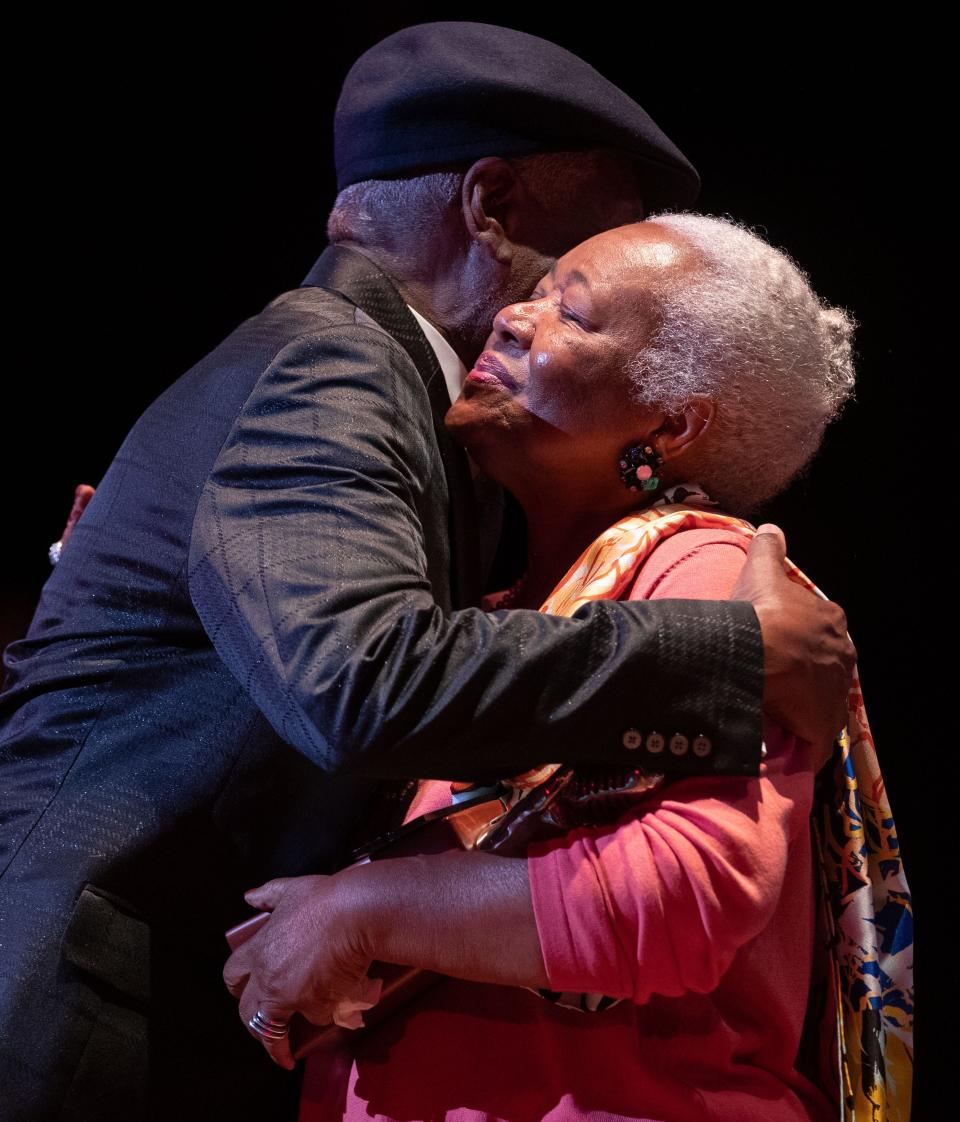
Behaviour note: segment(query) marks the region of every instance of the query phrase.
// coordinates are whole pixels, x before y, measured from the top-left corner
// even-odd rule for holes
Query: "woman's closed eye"
[[[556,303],[561,318],[585,329],[589,329],[589,324],[583,314],[575,310],[561,300]],[[529,303],[537,303],[549,298],[555,291],[548,292],[539,287],[530,295]]]
[[[586,329],[588,326],[580,314],[561,304],[559,310],[562,318],[572,323],[581,328]]]

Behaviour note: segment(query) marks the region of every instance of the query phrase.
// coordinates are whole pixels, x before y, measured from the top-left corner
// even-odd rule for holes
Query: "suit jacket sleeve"
[[[757,774],[761,736],[762,646],[755,614],[745,603],[595,603],[568,620],[529,611],[444,613],[432,595],[428,572],[431,475],[439,470],[426,391],[405,351],[377,327],[352,324],[305,334],[281,349],[244,406],[203,490],[193,526],[189,573],[190,595],[212,643],[281,737],[331,773],[358,771],[377,776],[473,779],[511,774],[543,762],[657,764],[626,730],[708,735],[715,746],[709,761],[689,756],[666,761],[676,773]]]

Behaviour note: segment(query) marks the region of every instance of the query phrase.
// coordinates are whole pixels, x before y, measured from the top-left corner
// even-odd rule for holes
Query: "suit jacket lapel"
[[[405,348],[423,381],[430,399],[434,429],[446,475],[449,497],[449,528],[451,552],[451,598],[455,607],[477,604],[482,590],[481,556],[474,489],[466,454],[452,441],[442,421],[451,403],[445,381],[433,350],[393,283],[376,265],[362,254],[339,246],[331,246],[324,251],[304,281],[304,286],[318,286],[338,292],[363,310]]]

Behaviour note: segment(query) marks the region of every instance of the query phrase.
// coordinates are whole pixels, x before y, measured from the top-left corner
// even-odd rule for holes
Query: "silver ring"
[[[48,552],[48,558],[51,566],[56,566],[60,561],[63,542],[59,540],[50,545]]]
[[[278,1021],[267,1016],[259,1009],[247,1024],[250,1030],[263,1039],[272,1042],[279,1041],[287,1035],[289,1028],[289,1021]]]

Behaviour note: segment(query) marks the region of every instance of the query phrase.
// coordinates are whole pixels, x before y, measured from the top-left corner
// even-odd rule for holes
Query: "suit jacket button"
[[[712,748],[712,743],[709,738],[701,734],[696,737],[693,741],[692,746],[693,753],[697,756],[702,758],[710,755]]]
[[[643,741],[642,733],[634,727],[625,731],[622,737],[622,743],[625,748],[632,750],[639,748]]]
[[[689,747],[689,739],[683,734],[677,733],[672,736],[669,745],[671,753],[678,756],[686,755]]]
[[[657,754],[663,752],[665,745],[665,739],[659,732],[651,732],[648,736],[646,742],[646,748],[648,753]]]

